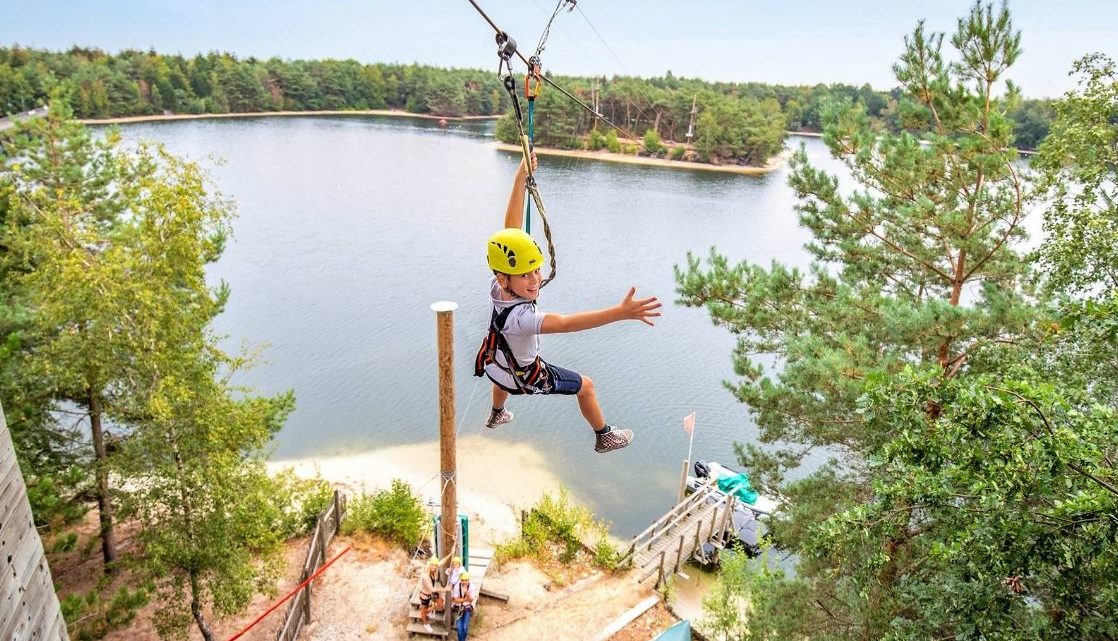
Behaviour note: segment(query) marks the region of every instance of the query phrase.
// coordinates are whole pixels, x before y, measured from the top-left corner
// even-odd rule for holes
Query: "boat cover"
[[[691,641],[691,630],[689,620],[682,620],[664,631],[652,640],[655,641]]]
[[[742,473],[720,476],[716,482],[719,489],[728,495],[732,495],[750,505],[754,504],[758,498],[758,493],[751,486],[748,476]]]

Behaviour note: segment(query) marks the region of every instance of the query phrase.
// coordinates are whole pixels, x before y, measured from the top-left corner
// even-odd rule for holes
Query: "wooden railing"
[[[311,538],[306,559],[301,572],[299,583],[306,581],[326,560],[326,551],[330,543],[338,533],[345,514],[345,496],[334,490],[332,503],[323,513],[318,516],[314,533]],[[305,623],[310,622],[312,581],[306,585],[291,601],[286,611],[283,624],[276,635],[276,641],[295,641]]]
[[[630,546],[622,558],[620,563],[625,563],[633,559],[639,551],[651,549],[658,536],[669,530],[692,510],[706,500],[708,494],[715,485],[715,479],[710,478],[697,488],[689,497],[678,503],[667,513],[643,531],[632,538]]]
[[[620,562],[638,564],[643,571],[638,581],[642,582],[654,573],[658,573],[657,586],[663,582],[666,575],[680,570],[684,562],[700,549],[705,541],[722,541],[731,518],[734,503],[733,498],[718,493],[715,479],[707,479],[689,496],[675,505],[671,510],[631,540],[630,545]],[[719,499],[712,502],[712,497]]]

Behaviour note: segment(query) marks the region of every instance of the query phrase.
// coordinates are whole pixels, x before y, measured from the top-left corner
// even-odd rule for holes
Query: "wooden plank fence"
[[[332,503],[327,510],[318,516],[315,529],[310,541],[307,556],[298,583],[304,582],[327,561],[326,552],[332,540],[338,533],[345,514],[345,496],[334,490]],[[277,634],[276,641],[295,641],[304,625],[310,621],[311,613],[311,594],[314,581],[305,586],[291,601],[285,613],[284,621]]]
[[[69,638],[40,538],[34,524],[24,479],[15,456],[14,446],[0,406],[0,568],[4,576],[0,576],[0,639],[7,641],[68,641]]]

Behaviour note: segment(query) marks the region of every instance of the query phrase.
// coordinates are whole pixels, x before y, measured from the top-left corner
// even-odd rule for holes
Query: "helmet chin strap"
[[[503,277],[508,285],[511,285],[511,278],[514,276],[500,272],[493,272],[497,275],[498,283],[504,293],[505,292],[512,300],[521,299],[526,299],[512,290],[510,286],[501,285],[501,278]]]
[[[502,272],[494,271],[495,276],[502,291],[513,299],[520,298],[511,289],[508,285],[511,285],[511,276]],[[503,278],[506,284],[501,284]]]

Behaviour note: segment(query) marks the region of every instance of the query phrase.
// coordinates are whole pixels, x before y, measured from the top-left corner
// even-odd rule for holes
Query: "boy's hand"
[[[632,286],[624,299],[619,303],[618,307],[623,319],[630,320],[639,320],[651,326],[655,325],[650,319],[654,317],[658,317],[662,315],[657,310],[662,306],[656,297],[652,297],[643,299],[635,299],[636,288]]]
[[[536,154],[533,151],[530,155],[531,166],[533,173],[538,169],[538,159]],[[527,174],[527,168],[524,160],[522,159],[520,164],[518,168],[518,173],[523,174]]]

